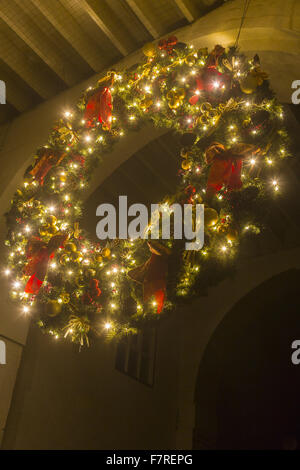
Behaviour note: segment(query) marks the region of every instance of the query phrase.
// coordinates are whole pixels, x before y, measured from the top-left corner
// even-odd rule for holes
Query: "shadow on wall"
[[[300,339],[300,300],[299,296],[300,270],[291,269],[266,281],[248,294],[235,305],[216,330],[206,349],[198,374],[195,397],[196,415],[193,448],[198,449],[208,448],[227,449],[300,449],[300,365],[293,365],[291,359],[292,352],[291,345],[295,339]]]

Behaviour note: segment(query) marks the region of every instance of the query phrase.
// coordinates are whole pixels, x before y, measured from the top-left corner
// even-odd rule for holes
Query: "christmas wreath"
[[[7,273],[11,282],[11,297],[21,303],[23,313],[31,313],[41,328],[57,338],[67,338],[82,345],[98,336],[109,337],[133,334],[146,322],[157,322],[161,312],[172,311],[179,303],[200,295],[207,288],[225,277],[235,267],[239,246],[244,239],[260,231],[270,196],[280,192],[279,176],[282,159],[288,155],[287,135],[283,125],[283,111],[270,89],[267,75],[262,71],[258,55],[249,61],[234,48],[225,49],[218,44],[210,53],[206,48],[197,50],[172,37],[155,44],[146,44],[143,49],[144,61],[124,71],[111,71],[83,94],[76,108],[68,110],[52,129],[47,143],[37,150],[33,163],[26,171],[22,185],[15,193],[7,217],[8,230],[6,244],[9,248]],[[182,240],[116,240],[92,243],[79,225],[82,212],[82,195],[89,183],[95,167],[103,159],[110,157],[109,152],[115,142],[126,138],[126,133],[136,131],[147,121],[182,134],[182,149],[178,156],[180,183],[162,202],[166,211],[175,202],[205,205],[205,245],[200,251],[185,251]]]

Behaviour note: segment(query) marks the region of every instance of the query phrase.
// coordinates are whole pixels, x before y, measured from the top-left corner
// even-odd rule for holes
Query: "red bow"
[[[93,124],[93,120],[96,118],[102,125],[104,127],[110,130],[111,129],[112,113],[112,101],[111,92],[109,87],[104,87],[91,96],[86,106],[85,116],[84,116],[87,121],[87,126],[92,128]]]
[[[42,186],[44,183],[44,179],[52,167],[60,164],[65,157],[66,153],[57,152],[52,149],[44,148],[42,154],[39,158],[34,167],[29,173],[37,179]]]
[[[161,50],[165,50],[168,54],[172,54],[174,46],[176,45],[178,41],[176,36],[172,36],[167,39],[160,40],[158,44],[159,49]]]
[[[242,161],[245,156],[251,152],[257,153],[258,152],[253,145],[247,144],[237,144],[228,149],[225,148],[222,144],[213,142],[206,151],[205,157],[208,164],[211,164],[208,176],[207,187],[206,191],[208,196],[212,196],[221,189],[224,184],[228,190],[234,190],[242,188],[241,174],[242,166]]]
[[[31,276],[26,285],[25,290],[26,293],[34,294],[38,294],[47,273],[48,265],[49,260],[54,256],[56,250],[63,245],[67,238],[66,234],[53,236],[47,244],[37,237],[33,237],[28,243],[26,249],[26,254],[28,262],[24,269],[24,274],[27,276]]]
[[[129,277],[135,281],[143,284],[143,297],[145,303],[154,295],[157,306],[157,313],[160,314],[163,308],[166,289],[167,265],[167,259],[168,249],[159,243],[154,241],[148,243],[151,254],[150,258],[142,265],[128,272]]]

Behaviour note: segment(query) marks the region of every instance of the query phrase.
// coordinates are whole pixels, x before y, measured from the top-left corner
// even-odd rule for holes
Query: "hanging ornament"
[[[143,299],[145,303],[154,295],[157,306],[157,313],[160,314],[163,308],[166,289],[167,265],[167,257],[170,253],[170,250],[159,242],[150,241],[152,242],[147,242],[147,244],[151,253],[151,257],[142,265],[128,272],[128,276],[133,280],[143,285]]]
[[[87,127],[93,127],[96,119],[98,121],[102,124],[102,128],[106,130],[111,130],[112,114],[112,98],[110,88],[114,81],[115,72],[109,72],[109,74],[98,82],[98,90],[93,94],[89,98],[86,105],[85,118],[87,122]]]
[[[214,142],[206,150],[205,156],[207,164],[211,165],[209,171],[206,192],[207,196],[211,197],[223,187],[223,185],[227,187],[228,190],[240,189],[242,185],[241,177],[242,163],[243,158],[251,153],[257,153],[258,151],[253,145],[245,144],[236,144],[228,149],[222,144]]]

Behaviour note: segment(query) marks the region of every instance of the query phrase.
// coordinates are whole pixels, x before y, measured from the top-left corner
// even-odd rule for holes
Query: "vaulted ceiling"
[[[0,79],[6,81],[7,93],[7,106],[0,106],[0,124],[48,99],[111,65],[140,47],[145,43],[190,23],[211,9],[221,4],[224,0],[8,0],[0,0]]]

